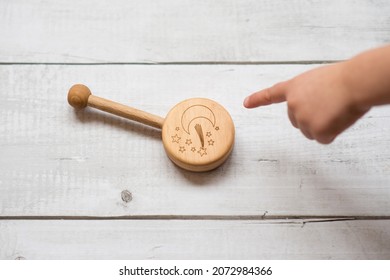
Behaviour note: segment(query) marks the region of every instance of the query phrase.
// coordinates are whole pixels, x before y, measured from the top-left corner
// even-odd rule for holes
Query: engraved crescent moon
[[[181,122],[183,130],[187,133],[190,134],[189,132],[189,128],[192,121],[196,119],[202,118],[208,120],[213,126],[214,128],[216,120],[215,116],[211,109],[206,106],[202,105],[195,105],[188,107],[183,113],[181,118]]]

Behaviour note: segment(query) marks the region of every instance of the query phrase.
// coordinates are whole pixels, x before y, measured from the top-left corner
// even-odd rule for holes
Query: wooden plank
[[[111,1],[68,1],[56,0],[43,3],[38,0],[0,1],[0,62],[7,62],[142,62],[177,62],[232,61],[236,62],[265,61],[339,60],[347,58],[365,49],[390,42],[390,2],[384,0],[378,1],[358,0],[332,1],[232,0],[215,1],[199,0],[129,1],[125,0]]]
[[[349,221],[304,223],[300,219],[291,221],[258,222],[238,221],[0,221],[0,259],[390,259],[390,245],[389,241],[390,221]]]
[[[34,65],[0,66],[0,155],[0,215],[5,216],[110,216],[133,215],[274,215],[332,215],[381,216],[390,214],[390,144],[389,107],[375,108],[331,145],[325,146],[309,141],[289,124],[285,103],[250,111],[242,107],[242,101],[247,94],[316,66],[298,65],[216,66],[180,66],[104,65],[98,66]],[[79,82],[87,84],[95,94],[164,116],[173,105],[185,99],[198,96],[212,99],[223,105],[232,115],[236,128],[236,142],[232,155],[224,165],[212,172],[198,174],[184,171],[174,166],[167,157],[162,146],[160,131],[96,111],[92,109],[76,113],[66,102],[67,91],[72,84]]]

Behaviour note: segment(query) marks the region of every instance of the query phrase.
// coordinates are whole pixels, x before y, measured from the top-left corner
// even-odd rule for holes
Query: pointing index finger
[[[274,103],[278,103],[286,101],[286,82],[283,82],[276,84],[273,86],[254,93],[246,98],[244,101],[244,106],[247,108],[254,108],[260,106],[269,105]]]

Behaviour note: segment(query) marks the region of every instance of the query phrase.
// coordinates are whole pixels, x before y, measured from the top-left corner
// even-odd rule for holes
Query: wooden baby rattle
[[[232,119],[228,112],[219,104],[211,100],[203,98],[193,98],[182,101],[170,110],[165,119],[161,117],[99,97],[92,95],[90,89],[86,85],[76,84],[70,88],[68,95],[68,101],[70,105],[77,109],[81,109],[88,106],[157,128],[162,130],[162,139],[165,150],[169,158],[177,165],[184,169],[197,172],[208,171],[216,168],[222,164],[228,157],[233,149],[235,130]]]

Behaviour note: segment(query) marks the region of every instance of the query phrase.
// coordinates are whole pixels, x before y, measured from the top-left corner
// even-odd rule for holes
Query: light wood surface
[[[248,111],[240,105],[248,94],[328,62],[348,58],[365,49],[390,42],[390,3],[386,1],[349,0],[339,1],[222,0],[112,1],[71,1],[5,0],[0,5],[0,259],[76,259],[201,258],[350,259],[389,259],[390,175],[390,110],[388,106],[376,107],[330,145],[324,146],[307,140],[289,123],[285,103]],[[66,93],[75,82],[88,85],[94,94],[162,116],[181,101],[195,97],[212,99],[223,106],[233,118],[236,133],[234,149],[225,163],[212,172],[194,173],[177,168],[165,154],[159,130],[90,109],[76,112],[66,103]]]
[[[159,220],[139,221],[83,221],[0,221],[0,239],[8,242],[0,242],[0,258],[5,259],[155,259],[343,259],[390,259],[389,233],[390,221],[340,221],[328,222],[300,220],[264,221],[163,221]]]
[[[322,61],[346,59],[361,51],[389,42],[389,34],[390,8],[387,0],[370,1],[366,0],[292,1],[274,0],[221,0],[217,1],[201,0],[147,0],[139,1],[117,0],[100,0],[98,4],[93,0],[76,1],[56,0],[48,1],[43,4],[40,0],[0,0],[0,61],[24,63],[28,62],[79,63],[134,62],[138,63],[217,62],[255,62]]]
[[[289,123],[285,103],[250,111],[242,107],[242,102],[246,94],[312,68],[317,65],[244,65],[162,66],[104,65],[100,66],[46,65],[8,65],[0,67],[1,104],[0,119],[4,120],[0,141],[1,211],[6,216],[43,215],[73,216],[82,215],[102,216],[121,215],[264,215],[320,215],[385,216],[390,214],[389,201],[389,144],[390,138],[388,121],[390,116],[389,106],[375,108],[331,145],[320,145],[305,138]],[[236,126],[236,143],[230,158],[221,167],[210,173],[192,174],[175,167],[166,156],[161,140],[161,131],[90,109],[77,112],[65,102],[69,85],[78,80],[89,85],[92,92],[122,103],[136,104],[149,112],[164,115],[176,104],[192,96],[201,96],[215,100],[229,111]],[[134,195],[130,204],[122,201],[121,194],[126,189]]]

